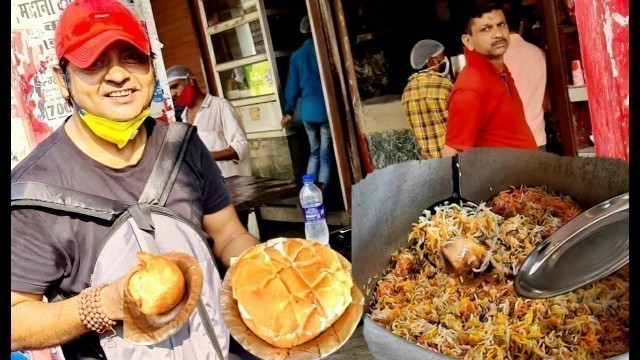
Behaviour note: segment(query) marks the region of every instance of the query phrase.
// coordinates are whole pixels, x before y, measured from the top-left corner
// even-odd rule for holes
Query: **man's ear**
[[[70,92],[68,88],[67,87],[67,81],[65,81],[65,76],[67,76],[59,66],[53,66],[53,73],[54,77],[53,77],[55,82],[59,88],[62,94],[65,99],[69,99],[70,97]]]
[[[473,51],[474,49],[474,48],[471,41],[471,37],[470,35],[465,33],[461,36],[461,40],[464,46],[469,50]]]

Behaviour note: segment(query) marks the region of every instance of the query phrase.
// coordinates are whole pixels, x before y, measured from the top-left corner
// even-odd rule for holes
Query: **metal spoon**
[[[524,262],[515,279],[515,290],[519,295],[529,298],[542,299],[564,294],[592,283],[613,273],[628,263],[629,259],[629,193],[627,192],[598,204],[570,220],[551,235],[532,252]]]
[[[477,204],[462,197],[460,190],[460,180],[461,176],[460,163],[460,159],[458,153],[452,157],[452,179],[453,191],[451,197],[448,198],[435,203],[426,208],[431,214],[435,214],[437,206],[438,207],[449,205],[454,203],[459,204],[468,204],[472,206],[477,206]]]

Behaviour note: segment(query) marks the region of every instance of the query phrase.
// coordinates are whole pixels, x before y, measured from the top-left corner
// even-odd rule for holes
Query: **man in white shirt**
[[[510,8],[505,9],[510,36],[509,46],[504,56],[504,61],[511,73],[524,107],[526,120],[540,149],[545,151],[547,140],[545,129],[544,111],[543,104],[545,97],[547,75],[545,54],[542,49],[526,41],[521,37],[522,23],[521,8],[515,4],[511,4]]]
[[[225,178],[236,176],[251,176],[251,168],[249,156],[250,148],[242,123],[236,114],[232,104],[227,100],[201,91],[192,72],[182,65],[171,66],[167,71],[167,78],[174,103],[185,108],[181,116],[183,121],[195,125],[199,136],[210,152]]]

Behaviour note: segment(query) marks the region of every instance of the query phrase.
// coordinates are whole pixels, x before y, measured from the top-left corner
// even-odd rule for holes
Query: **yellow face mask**
[[[130,120],[122,122],[114,121],[91,114],[76,106],[80,117],[91,130],[99,137],[115,144],[121,149],[132,139],[137,135],[139,128],[150,113],[150,108],[146,108],[144,111],[134,118]]]

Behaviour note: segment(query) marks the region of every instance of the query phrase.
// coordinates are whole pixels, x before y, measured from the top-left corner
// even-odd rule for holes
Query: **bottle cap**
[[[314,178],[313,174],[306,174],[302,176],[302,179],[303,183],[312,183],[314,182]]]

